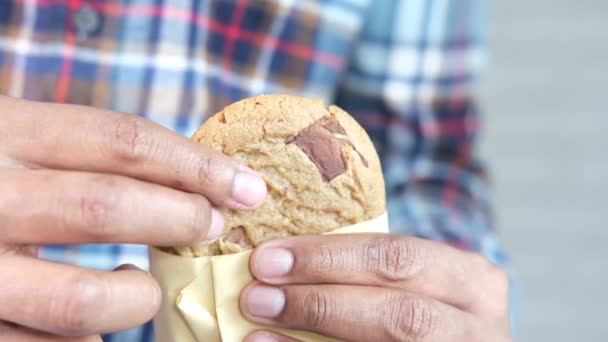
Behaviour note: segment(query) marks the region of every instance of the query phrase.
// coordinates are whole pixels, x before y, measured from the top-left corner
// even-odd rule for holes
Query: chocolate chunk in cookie
[[[229,242],[233,243],[240,246],[241,248],[246,249],[252,248],[252,245],[249,240],[244,229],[244,228],[239,226],[239,227],[234,228],[227,233],[224,239]]]
[[[323,179],[327,182],[344,173],[346,168],[344,159],[341,154],[341,150],[344,145],[347,145],[354,149],[359,155],[363,163],[367,168],[368,164],[367,161],[349,140],[345,136],[345,132],[338,121],[332,118],[325,118],[316,122],[303,130],[294,138],[289,140],[289,143],[293,142],[304,151],[309,158],[317,167]],[[338,134],[342,136],[335,136]]]

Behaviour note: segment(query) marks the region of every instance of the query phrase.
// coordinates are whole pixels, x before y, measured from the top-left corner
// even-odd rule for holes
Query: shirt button
[[[91,8],[87,6],[84,6],[77,11],[74,16],[73,20],[77,35],[79,39],[86,39],[94,33],[100,28],[101,24],[101,19],[100,15]]]

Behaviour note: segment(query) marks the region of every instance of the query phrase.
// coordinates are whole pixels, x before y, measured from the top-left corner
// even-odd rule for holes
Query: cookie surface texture
[[[376,152],[367,134],[351,116],[336,106],[326,107],[321,101],[294,96],[280,95],[264,95],[242,100],[229,106],[206,121],[194,135],[193,140],[219,150],[246,165],[260,174],[267,184],[268,197],[262,206],[252,211],[224,210],[226,237],[212,246],[191,247],[186,253],[195,256],[236,252],[249,246],[256,246],[266,240],[294,235],[319,234],[374,218],[385,211],[385,191],[380,163]]]

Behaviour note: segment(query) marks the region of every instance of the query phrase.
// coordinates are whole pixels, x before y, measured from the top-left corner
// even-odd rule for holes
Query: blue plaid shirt
[[[140,115],[189,136],[207,117],[233,101],[263,93],[290,93],[319,98],[342,107],[349,112],[367,129],[379,152],[384,168],[392,232],[443,241],[457,247],[480,252],[499,265],[506,263],[492,226],[487,179],[475,152],[480,123],[473,91],[474,82],[484,64],[486,1],[482,0],[180,0],[0,0],[0,93],[33,100],[76,103]],[[44,258],[100,269],[110,269],[126,261],[147,268],[146,246],[130,245],[45,246],[41,254]],[[152,333],[149,325],[104,338],[108,341],[150,341]]]

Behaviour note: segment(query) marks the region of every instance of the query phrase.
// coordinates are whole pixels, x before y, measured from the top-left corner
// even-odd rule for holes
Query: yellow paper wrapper
[[[307,332],[266,327],[254,324],[243,318],[240,312],[238,301],[241,290],[253,280],[249,267],[250,251],[227,255],[195,258],[179,256],[164,252],[156,248],[150,248],[150,270],[161,286],[163,293],[161,308],[154,320],[155,339],[160,342],[240,342],[251,332],[262,328],[276,331],[303,341],[338,341],[334,339]],[[384,214],[377,218],[333,231],[327,234],[354,233],[388,233],[388,216]]]

